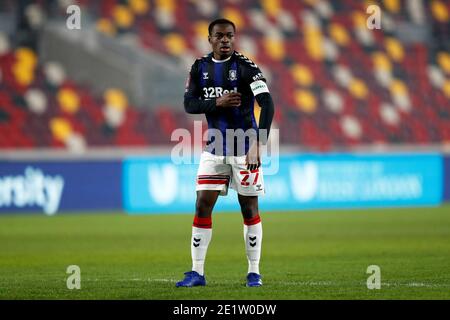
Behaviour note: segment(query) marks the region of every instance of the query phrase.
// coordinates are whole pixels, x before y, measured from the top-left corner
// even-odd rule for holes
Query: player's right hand
[[[232,92],[223,95],[220,97],[216,99],[216,106],[219,107],[239,107],[241,104],[241,93],[237,92]]]

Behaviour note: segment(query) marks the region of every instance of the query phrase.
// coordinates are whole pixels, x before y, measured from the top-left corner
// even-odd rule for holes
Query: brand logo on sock
[[[256,245],[256,236],[253,237],[249,236],[250,243],[249,241],[249,243],[251,247],[255,247]],[[253,241],[255,242],[252,242]]]
[[[199,243],[201,239],[198,239],[194,237],[193,239],[194,241],[193,246],[195,247],[197,247],[201,244]]]

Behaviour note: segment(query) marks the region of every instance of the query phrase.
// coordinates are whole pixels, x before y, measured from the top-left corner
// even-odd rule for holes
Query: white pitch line
[[[396,282],[390,283],[391,282],[385,283],[381,282],[381,286],[397,286],[416,287],[433,287],[437,288],[444,287],[450,287],[450,284],[446,283],[440,284],[422,283],[420,282],[404,283],[394,283]]]
[[[174,282],[179,280],[173,279],[150,279],[152,278],[144,279],[139,278],[121,279],[110,279],[112,278],[104,279],[93,278],[95,279],[86,278],[88,279],[81,279],[85,281],[90,281],[94,282],[99,281],[133,281],[140,282],[138,281],[145,282]]]
[[[354,286],[351,284],[341,283],[329,281],[308,281],[298,282],[294,281],[290,282],[283,281],[274,283],[276,285],[299,286],[308,286],[312,287],[321,286],[338,286],[343,287]],[[393,282],[381,282],[381,287],[416,287],[441,288],[450,287],[450,283],[434,284],[430,283],[416,282],[407,283]],[[150,278],[144,279],[140,278],[120,279],[113,280],[111,279],[99,279],[83,279],[86,281],[93,281],[91,282],[103,281],[107,282],[109,281],[132,282],[174,282],[179,281],[176,279],[170,279],[162,278],[154,279]],[[215,284],[225,285],[231,283],[228,281],[226,282],[212,282]],[[366,283],[364,282],[359,284],[363,287],[366,287]]]
[[[318,281],[296,282],[288,282],[282,281],[284,282],[277,282],[277,284],[285,285],[308,286],[314,287],[315,286],[338,286],[343,287],[354,286],[351,284],[342,283],[327,281]],[[450,283],[434,284],[428,283],[414,282],[410,283],[388,282],[381,282],[381,286],[392,287],[432,287],[439,288],[450,287]],[[365,288],[367,283],[363,282],[359,284]]]
[[[154,279],[148,278],[146,279],[134,278],[132,279],[118,279],[115,281],[132,281],[149,282],[175,282],[179,280],[174,279]]]

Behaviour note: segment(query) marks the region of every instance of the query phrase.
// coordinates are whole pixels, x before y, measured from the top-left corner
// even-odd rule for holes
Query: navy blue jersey
[[[256,64],[241,54],[235,51],[228,59],[219,61],[214,59],[212,53],[196,60],[192,66],[187,84],[185,95],[185,99],[189,99],[212,100],[232,91],[241,93],[241,105],[238,107],[217,108],[205,113],[208,124],[208,129],[218,129],[222,135],[222,142],[221,147],[216,143],[214,133],[209,135],[205,150],[214,154],[223,155],[232,155],[237,156],[247,154],[249,146],[249,140],[247,137],[244,142],[236,138],[227,142],[227,129],[237,130],[241,129],[245,132],[253,132],[247,129],[254,129],[254,133],[258,128],[254,115],[254,101],[257,94],[268,91],[263,74]]]

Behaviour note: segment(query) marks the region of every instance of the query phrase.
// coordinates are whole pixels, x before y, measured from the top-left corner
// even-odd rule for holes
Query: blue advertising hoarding
[[[52,215],[58,212],[71,210],[75,211],[84,210],[122,210],[121,173],[122,165],[120,161],[0,161],[0,213],[21,212],[42,212],[48,215]]]
[[[275,174],[265,176],[266,195],[259,198],[261,210],[290,210],[333,208],[438,205],[442,202],[443,184],[443,165],[442,158],[439,154],[362,155],[338,154],[322,155],[297,155],[281,156],[279,160],[279,171]],[[170,157],[159,157],[157,158],[129,158],[124,161],[123,181],[124,193],[124,209],[130,214],[194,212],[196,172],[198,165],[176,165],[170,161]],[[215,209],[217,211],[239,210],[236,193],[230,190],[228,197],[220,197]]]
[[[439,154],[419,155],[414,154],[406,155],[353,155],[339,154],[337,155],[308,155],[285,157],[280,159],[280,174],[273,176],[266,186],[268,193],[272,192],[274,201],[267,203],[268,207],[275,209],[275,203],[284,202],[283,206],[288,209],[340,208],[433,205],[441,204],[442,197],[442,158]]]
[[[450,201],[450,157],[446,157],[444,161],[445,162],[444,175],[444,194],[443,196],[445,201]]]

